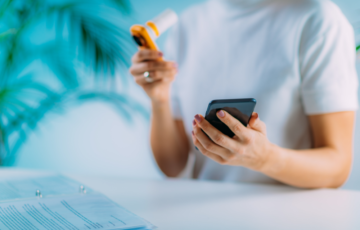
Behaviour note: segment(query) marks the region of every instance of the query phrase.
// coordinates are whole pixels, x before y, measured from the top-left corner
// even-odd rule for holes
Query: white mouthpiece
[[[152,20],[150,21],[153,22],[155,24],[158,30],[159,34],[161,34],[171,27],[172,26],[178,21],[178,17],[176,13],[173,11],[169,9],[166,10],[158,16]]]

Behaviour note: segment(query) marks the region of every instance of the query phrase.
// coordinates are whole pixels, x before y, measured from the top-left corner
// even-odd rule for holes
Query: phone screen
[[[219,120],[216,114],[219,110],[223,110],[227,112],[241,122],[245,126],[247,126],[253,112],[256,104],[256,100],[252,98],[247,99],[236,99],[216,100],[212,101],[209,105],[205,117],[205,119],[216,128],[229,137],[233,137],[234,133],[223,123]]]

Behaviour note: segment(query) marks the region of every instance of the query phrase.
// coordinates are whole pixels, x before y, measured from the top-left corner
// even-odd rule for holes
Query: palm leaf
[[[6,127],[5,131],[8,137],[12,136],[16,137],[10,142],[8,138],[6,145],[12,150],[8,150],[8,153],[4,159],[3,157],[3,165],[12,165],[17,155],[16,155],[19,149],[26,140],[29,132],[32,131],[48,112],[54,109],[54,106],[61,102],[61,95],[57,98],[48,98],[42,101],[40,106],[36,108],[29,108],[22,112],[17,114],[17,116],[11,119]]]
[[[125,67],[129,66],[129,57],[130,53],[128,49],[124,49],[123,46],[127,47],[130,43],[130,39],[126,39],[125,31],[118,30],[115,25],[110,24],[104,20],[100,19],[96,19],[82,15],[82,17],[77,20],[79,23],[78,27],[81,32],[82,46],[83,54],[85,58],[85,62],[93,66],[95,73],[109,74],[113,76],[115,73],[115,68],[119,65]],[[93,62],[89,62],[91,59]]]
[[[118,113],[129,122],[133,120],[132,112],[137,111],[148,119],[149,113],[142,105],[135,101],[130,99],[126,94],[121,94],[85,91],[83,92],[76,92],[72,94],[71,93],[60,95],[53,95],[41,102],[41,106],[34,108],[30,108],[23,105],[20,99],[18,106],[22,108],[22,112],[17,111],[16,116],[9,119],[6,129],[2,129],[1,132],[8,136],[15,135],[16,137],[12,145],[8,140],[4,140],[5,146],[11,147],[11,152],[7,156],[2,158],[2,165],[12,165],[16,159],[17,155],[16,154],[21,146],[27,139],[27,134],[35,128],[40,121],[48,112],[57,108],[66,106],[67,101],[72,103],[75,101],[68,99],[76,97],[77,102],[83,103],[97,100],[112,104]],[[49,93],[40,86],[41,90],[38,90],[44,93]]]
[[[125,93],[117,93],[114,88],[116,72],[129,66],[130,55],[135,49],[128,32],[128,28],[120,28],[115,22],[97,14],[92,14],[82,6],[93,7],[101,5],[105,2],[92,0],[88,1],[77,0],[58,4],[37,0],[23,1],[21,6],[16,6],[12,0],[4,0],[0,7],[0,20],[4,19],[4,23],[7,27],[0,35],[0,43],[2,47],[2,63],[0,89],[0,165],[11,165],[15,160],[19,149],[26,140],[29,133],[33,131],[49,111],[61,111],[68,105],[76,103],[84,103],[88,101],[100,100],[113,105],[120,115],[129,121],[132,121],[132,114],[135,110],[148,118],[149,113],[142,105],[128,97]],[[50,42],[36,46],[29,46],[24,43],[28,36],[25,32],[45,18],[48,23],[53,22],[57,38]],[[23,75],[23,73],[29,64],[40,58],[55,76]],[[117,8],[117,14],[128,14],[130,9],[128,1],[122,0],[107,0]],[[80,63],[80,66],[92,66],[93,75],[99,77],[92,79],[79,75],[79,67],[76,63]],[[46,84],[46,78],[55,78],[61,87],[53,88]],[[112,89],[99,87],[101,82],[108,82]],[[68,28],[68,39],[63,36],[63,30]],[[89,82],[95,81],[95,89],[89,88]],[[122,77],[122,82],[126,84],[126,78]],[[4,15],[12,19],[6,21]]]
[[[75,67],[72,62],[73,62],[73,58],[70,52],[63,46],[62,50],[55,55],[53,54],[54,50],[54,46],[62,46],[54,42],[54,44],[48,44],[42,49],[41,56],[42,61],[47,64],[47,65],[61,83],[64,88],[70,90],[79,87],[80,82]]]
[[[119,10],[125,13],[129,13],[131,12],[131,8],[129,2],[126,0],[112,0],[113,3],[117,6]]]
[[[2,112],[0,115],[0,120],[1,142],[3,143],[2,150],[3,152],[6,147],[6,154],[2,153],[1,163],[5,165],[12,164],[15,154],[23,142],[26,140],[28,131],[35,128],[37,124],[47,112],[51,110],[61,99],[61,95],[58,95],[49,90],[47,86],[27,81],[20,81],[13,85],[0,89],[0,109]],[[28,105],[25,101],[29,100],[29,96],[26,92],[30,90],[37,92],[37,94],[31,93],[32,96],[41,94],[44,95],[44,99],[40,102],[40,106],[34,107]]]
[[[10,28],[12,29],[8,29],[7,31],[0,33],[0,42],[6,39],[10,36],[16,34],[17,30],[14,28]]]
[[[3,4],[0,6],[0,19],[1,19],[10,5],[11,5],[12,1],[13,0],[5,0],[1,3]]]

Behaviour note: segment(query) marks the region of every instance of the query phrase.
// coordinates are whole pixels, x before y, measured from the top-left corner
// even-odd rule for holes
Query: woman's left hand
[[[266,126],[259,118],[258,113],[253,113],[248,126],[246,127],[239,121],[225,111],[221,110],[217,113],[217,117],[230,128],[235,135],[233,138],[227,136],[214,127],[200,115],[196,115],[193,124],[193,133],[192,137],[194,145],[198,148],[201,153],[215,161],[223,165],[242,166],[258,171],[263,171],[268,161],[270,149],[272,145],[268,140],[266,134]]]

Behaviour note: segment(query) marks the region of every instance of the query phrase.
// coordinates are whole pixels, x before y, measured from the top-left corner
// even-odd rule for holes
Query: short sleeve
[[[181,44],[180,43],[180,39],[181,39],[179,35],[180,32],[179,23],[173,26],[173,27],[169,32],[167,39],[165,43],[164,52],[165,59],[167,60],[176,62],[179,65],[181,55],[180,48]],[[179,84],[178,82],[179,76],[176,76],[174,81],[171,86],[170,93],[170,102],[173,118],[176,119],[181,120],[182,116],[180,106]]]
[[[351,26],[338,8],[332,5],[316,13],[308,20],[303,29],[301,37],[299,54],[301,81],[301,95],[305,113],[309,115],[345,111],[352,111],[358,109],[358,99],[357,95],[358,85],[358,81],[356,69],[356,57],[354,32]]]

